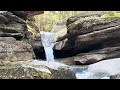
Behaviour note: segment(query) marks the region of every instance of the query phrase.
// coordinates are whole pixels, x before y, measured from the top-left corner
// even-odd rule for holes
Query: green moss
[[[39,72],[38,71],[39,75],[38,73],[40,79],[50,79],[51,77],[51,75],[47,73]]]
[[[13,79],[50,79],[51,78],[51,74],[50,74],[36,70],[37,69],[27,67],[23,67],[19,61],[19,63],[15,62],[1,62],[0,65],[0,79],[10,79],[8,78]]]

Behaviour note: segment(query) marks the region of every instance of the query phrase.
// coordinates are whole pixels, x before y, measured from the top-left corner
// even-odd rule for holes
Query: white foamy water
[[[28,64],[41,65],[43,65],[53,69],[58,69],[60,67],[65,67],[63,66],[68,67],[67,65],[54,61],[43,61],[33,60],[33,61]]]
[[[119,73],[120,73],[120,58],[113,58],[115,59],[110,59],[98,62],[94,64],[88,65],[86,69],[84,70],[83,71],[80,66],[79,68],[77,67],[73,67],[75,68],[68,66],[69,67],[76,73],[77,80],[78,79],[110,79],[110,76],[115,75]],[[67,66],[67,65],[54,61],[53,47],[55,43],[54,42],[54,37],[53,39],[54,33],[46,32],[40,32],[41,36],[42,44],[43,44],[46,56],[46,60],[48,61],[41,61],[35,60],[30,63],[32,64],[39,65],[43,65],[49,67],[53,69],[58,69],[58,68],[63,66]]]
[[[41,31],[40,34],[41,34],[41,38],[42,44],[44,47],[45,52],[46,56],[46,60],[49,61],[54,61],[53,47],[55,45],[54,40],[54,36],[53,38],[54,34],[54,33],[49,32],[45,32]]]
[[[89,65],[87,66],[87,70],[85,70],[81,72],[80,71],[76,72],[76,77],[79,79],[110,79],[110,76],[116,75],[116,74],[120,73],[120,58],[113,58],[115,59],[110,59],[98,62],[94,64]]]
[[[85,66],[70,66],[63,64],[59,62],[53,61],[41,61],[37,60],[29,61],[25,64],[23,65],[26,67],[32,67],[36,69],[44,72],[51,73],[48,68],[42,67],[44,68],[34,67],[34,65],[38,66],[36,65],[40,66],[38,65],[43,66],[45,66],[50,68],[56,70],[61,67],[67,67],[75,72],[73,73],[76,73],[76,78],[79,79],[110,79],[110,76],[120,73],[120,64],[119,66],[120,62],[120,58],[115,58],[117,59],[112,59],[101,61],[97,63]]]
[[[0,13],[3,13],[8,11],[0,11]]]
[[[45,66],[50,68],[56,70],[61,67],[70,67],[66,65],[58,62],[52,61],[45,61],[33,60],[34,61],[29,61],[26,63],[22,64],[23,67],[27,67],[36,69],[36,70],[48,73],[51,73],[48,68],[43,67],[39,67],[39,64],[41,66]],[[38,65],[38,67],[34,67],[37,66]]]
[[[120,73],[120,58],[113,58],[115,59],[110,59],[98,62],[99,63],[92,64],[88,66],[88,70],[91,72],[96,73],[94,74],[99,75],[102,76],[100,75],[109,76],[115,75],[119,73]]]
[[[59,62],[53,61],[41,61],[35,60],[29,63],[36,65],[43,65],[49,67],[53,69],[58,69],[60,67],[65,67],[63,66],[71,68],[71,70],[73,70],[76,74],[77,79],[110,79],[110,76],[115,75],[119,73],[120,73],[120,58],[116,58],[114,59],[110,59],[98,62],[94,64],[83,66],[70,66],[63,64]]]
[[[106,75],[107,76],[100,75],[102,76],[96,75],[94,75],[96,74],[88,71],[84,71],[82,72],[77,72],[76,74],[76,78],[79,79],[110,79],[110,77]]]

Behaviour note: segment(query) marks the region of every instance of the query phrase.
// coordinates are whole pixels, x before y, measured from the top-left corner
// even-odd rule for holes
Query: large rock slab
[[[120,73],[115,75],[114,75],[109,78],[111,79],[120,79]]]
[[[75,56],[74,60],[76,63],[77,64],[82,64],[86,65],[87,64],[91,64],[104,60],[115,58],[119,58],[120,56],[120,47],[119,46],[117,47],[109,47],[101,49],[91,51],[87,53],[80,53],[79,55]]]
[[[3,37],[13,37],[17,39],[18,40],[20,40],[24,38],[25,36],[25,34],[27,30],[26,23],[24,19],[18,16],[17,16],[14,14],[8,11],[0,13],[0,36]]]
[[[25,11],[8,11],[19,17],[25,19],[23,20],[27,20],[27,15],[29,14]]]
[[[8,62],[0,63],[0,78],[3,79],[76,79],[75,73],[69,68],[69,66],[56,62],[52,62],[42,61],[32,60],[32,61],[12,62]]]
[[[1,41],[0,46],[0,61],[19,61],[24,60],[22,61],[26,60],[30,60],[35,58],[35,56],[32,46],[30,44],[20,41],[16,41],[16,39],[12,37],[0,37],[0,43]]]
[[[58,41],[59,39],[60,38],[64,38],[62,37],[66,36],[67,32],[66,22],[68,21],[66,19],[62,19],[58,21],[53,27],[51,31],[51,32],[55,33],[54,37],[54,41]]]
[[[68,54],[68,56],[76,55],[80,53],[86,53],[93,50],[96,50],[104,48],[109,47],[119,46],[120,44],[120,36],[119,38],[120,30],[120,18],[113,18],[111,17],[107,18],[103,18],[101,17],[101,13],[95,13],[97,14],[82,15],[84,16],[79,15],[68,18],[67,23],[67,33],[64,37],[64,38],[59,39],[54,48],[56,50],[64,52]]]
[[[0,14],[0,36],[5,37],[13,37],[17,39],[18,40],[28,39],[32,36],[29,31],[27,25],[26,21],[31,17],[33,17],[35,15],[41,14],[45,12],[41,11],[1,11]],[[34,23],[31,25],[32,21],[28,22],[30,23],[30,26],[32,26],[32,28],[37,30],[38,28],[38,27],[34,25]]]
[[[76,64],[74,60],[76,56],[74,56],[72,57],[60,58],[55,59],[55,61],[65,64],[71,66]]]

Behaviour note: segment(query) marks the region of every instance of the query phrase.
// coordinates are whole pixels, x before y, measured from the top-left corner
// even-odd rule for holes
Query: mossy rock
[[[6,63],[2,62],[0,64],[0,79],[50,79],[51,75],[51,74],[36,70],[35,68],[25,67],[23,67],[21,63],[9,62]]]
[[[5,61],[4,62],[0,62],[0,79],[76,79],[75,73],[68,67],[63,67],[65,66],[61,67],[61,66],[56,69],[55,69],[44,64],[38,64],[38,65],[31,63],[33,61],[19,61],[15,62]],[[41,63],[41,61],[37,62],[40,63]],[[59,63],[60,65],[62,64],[60,63]],[[45,63],[47,64],[46,61]],[[54,65],[54,62],[53,63]]]

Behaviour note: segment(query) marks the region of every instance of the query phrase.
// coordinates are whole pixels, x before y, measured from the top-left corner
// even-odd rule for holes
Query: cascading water
[[[55,62],[54,58],[53,49],[53,48],[55,44],[54,37],[54,33],[48,32],[46,32],[40,31],[41,36],[41,40],[44,47],[46,58],[46,59],[48,62],[49,63],[45,62],[41,63],[44,64],[48,66],[51,66],[53,68],[57,68],[55,67],[61,65],[62,64],[58,62]],[[71,69],[75,72],[77,80],[78,79],[110,79],[109,75],[108,78],[106,74],[104,77],[104,73],[102,76],[102,72],[99,77],[99,73],[97,72],[95,73],[98,73],[97,77],[96,74],[88,70],[90,68],[82,67],[73,67],[75,66],[71,67]],[[33,63],[35,64],[36,62],[38,65],[38,61],[34,61]],[[94,64],[89,67],[93,66],[92,67],[96,64]],[[53,61],[51,63],[48,61]],[[98,64],[102,65],[99,63],[98,63]],[[54,63],[58,63],[56,64]],[[95,69],[94,67],[93,69]]]
[[[99,73],[99,72],[96,72],[96,73],[91,72],[88,70],[88,66],[72,66],[72,68],[71,69],[74,71],[77,79],[110,79],[110,77],[106,75],[104,75],[104,73],[101,72]],[[97,74],[98,73],[98,74]],[[100,74],[101,73],[101,74]]]
[[[46,32],[40,31],[41,36],[41,40],[44,47],[46,58],[47,61],[54,61],[53,47],[55,45],[53,35],[54,37],[54,33],[48,32]]]

